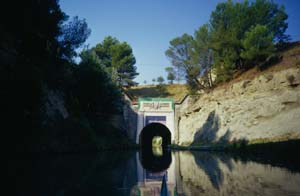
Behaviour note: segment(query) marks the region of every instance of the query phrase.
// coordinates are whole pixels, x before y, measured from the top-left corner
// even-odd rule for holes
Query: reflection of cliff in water
[[[175,165],[178,166],[176,179],[177,183],[178,193],[185,195],[267,195],[300,195],[300,173],[293,173],[283,168],[271,166],[270,164],[263,164],[249,160],[241,159],[238,155],[233,156],[229,154],[205,152],[178,152],[176,160],[178,160]]]
[[[198,167],[205,172],[205,173],[209,178],[213,186],[217,189],[219,189],[222,184],[224,179],[222,171],[220,168],[218,160],[218,158],[209,153],[203,153],[193,152],[195,161]]]

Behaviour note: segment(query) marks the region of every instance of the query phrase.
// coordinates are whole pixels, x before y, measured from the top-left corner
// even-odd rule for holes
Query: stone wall
[[[226,87],[218,88],[209,93],[204,94],[192,103],[186,104],[185,102],[182,106],[177,106],[176,110],[177,114],[176,118],[177,130],[177,144],[184,145],[203,143],[209,143],[222,141],[226,142],[236,140],[252,140],[264,138],[280,138],[285,139],[300,138],[300,67],[293,67],[280,71],[263,73],[251,80],[245,80],[234,83]],[[187,98],[186,101],[191,101]]]

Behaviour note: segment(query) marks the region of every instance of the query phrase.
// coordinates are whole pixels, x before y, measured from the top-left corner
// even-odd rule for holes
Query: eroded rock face
[[[193,104],[191,104],[187,107],[183,107],[178,111],[180,114],[178,122],[178,130],[177,143],[181,145],[186,145],[200,143],[209,143],[223,141],[225,142],[244,139],[249,140],[253,140],[263,138],[281,138],[288,139],[300,138],[300,67],[294,67],[288,69],[261,75],[252,80],[246,80],[235,83],[226,88],[220,88],[202,96]]]

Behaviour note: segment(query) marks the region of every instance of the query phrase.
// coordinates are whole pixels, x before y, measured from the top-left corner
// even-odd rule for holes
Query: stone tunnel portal
[[[136,143],[145,146],[145,144],[149,145],[151,141],[150,141],[149,137],[158,136],[163,140],[163,146],[166,146],[171,143],[174,143],[175,139],[174,123],[175,113],[175,109],[174,100],[170,98],[139,98],[138,107],[136,139]],[[149,125],[153,123],[157,123],[158,124]]]

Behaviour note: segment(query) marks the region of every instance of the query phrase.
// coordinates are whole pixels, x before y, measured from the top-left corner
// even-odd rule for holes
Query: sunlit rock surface
[[[178,128],[177,143],[181,145],[188,145],[194,143],[201,142],[212,143],[210,142],[241,140],[241,139],[252,140],[262,138],[293,139],[300,138],[300,67],[291,68],[271,73],[262,74],[251,80],[246,80],[234,83],[227,87],[223,87],[216,89],[210,93],[202,95],[195,103],[191,104],[183,103],[181,107],[177,110]]]

